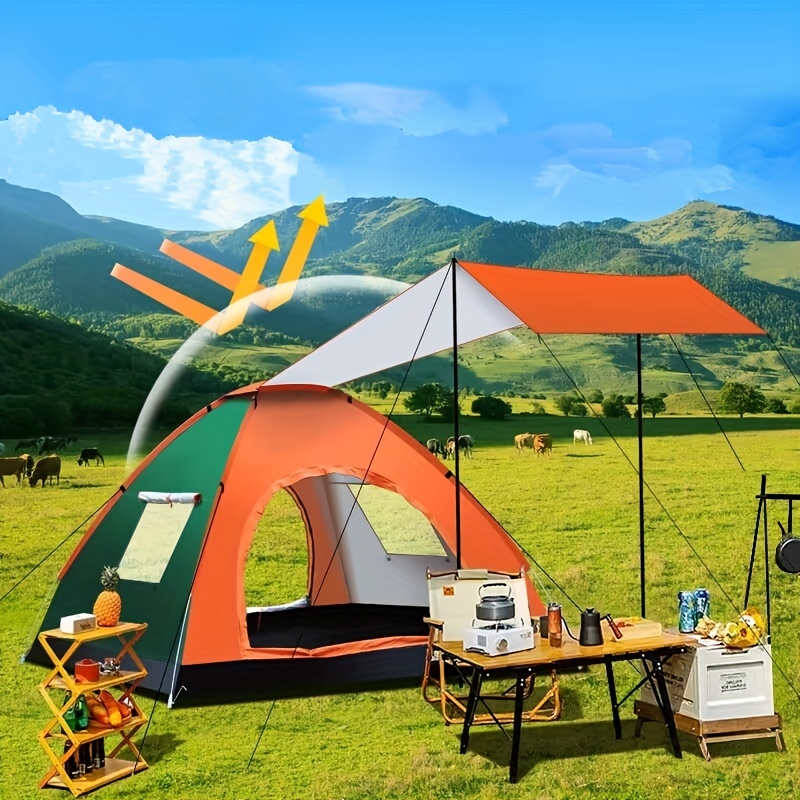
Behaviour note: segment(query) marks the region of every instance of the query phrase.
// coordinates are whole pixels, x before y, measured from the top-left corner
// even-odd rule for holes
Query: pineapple
[[[94,604],[93,612],[97,619],[98,626],[105,627],[112,627],[118,624],[121,613],[121,599],[116,589],[119,582],[118,567],[111,567],[105,566],[101,575],[101,583],[104,589],[98,596]]]

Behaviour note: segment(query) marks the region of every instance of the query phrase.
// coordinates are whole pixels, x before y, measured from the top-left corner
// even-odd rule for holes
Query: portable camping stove
[[[490,656],[498,656],[534,648],[534,638],[532,626],[519,624],[514,620],[500,622],[484,627],[473,627],[465,631],[463,645],[465,650],[478,652]]]

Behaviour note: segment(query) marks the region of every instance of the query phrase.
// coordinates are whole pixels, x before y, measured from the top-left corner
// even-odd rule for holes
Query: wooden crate
[[[719,720],[708,722],[703,722],[681,714],[675,714],[674,719],[676,728],[697,738],[702,755],[707,762],[712,759],[707,745],[715,743],[769,738],[775,740],[777,751],[784,751],[785,747],[782,732],[782,720],[780,715],[776,714],[738,719]],[[665,722],[659,708],[652,704],[637,700],[634,704],[634,711],[637,717],[635,736],[639,737],[644,721]]]

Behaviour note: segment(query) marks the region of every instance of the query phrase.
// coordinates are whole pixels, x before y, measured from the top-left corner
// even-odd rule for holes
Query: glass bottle
[[[80,745],[78,749],[78,759],[79,769],[82,774],[92,772],[94,768],[93,753],[92,742],[87,742]]]
[[[63,718],[70,731],[63,731],[66,733],[77,731],[77,721],[75,704],[74,703],[62,713]],[[71,698],[71,694],[67,691],[64,698],[65,703],[69,702]]]
[[[94,769],[102,769],[105,765],[105,756],[104,739],[100,738],[93,742],[93,761]]]
[[[75,715],[75,719],[76,725],[75,730],[81,731],[88,729],[89,717],[88,707],[85,696],[81,695],[73,706]]]
[[[75,707],[73,705],[64,711],[62,716],[67,727],[67,729],[62,728],[62,732],[68,735],[77,729]],[[64,767],[67,774],[71,778],[76,778],[80,773],[76,750],[64,763]],[[71,739],[67,738],[64,743],[64,754],[72,747]],[[71,697],[70,693],[66,692],[64,699],[65,703],[69,701]]]

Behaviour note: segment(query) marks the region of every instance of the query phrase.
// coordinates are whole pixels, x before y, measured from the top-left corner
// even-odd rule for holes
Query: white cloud
[[[450,131],[457,131],[470,135],[492,133],[507,123],[507,116],[499,106],[482,92],[474,92],[468,104],[462,108],[455,107],[438,94],[431,91],[382,86],[364,83],[345,83],[336,85],[308,87],[310,92],[335,104],[327,109],[334,119],[368,125],[383,125],[397,128],[412,136],[427,137]]]
[[[612,185],[639,185],[642,190],[656,186],[682,186],[683,192],[691,199],[700,195],[711,194],[731,190],[736,184],[732,170],[724,164],[694,164],[692,144],[685,139],[667,138],[641,143],[619,141],[608,126],[595,123],[582,125],[553,126],[536,137],[550,152],[534,179],[535,185],[555,198],[562,194],[569,183],[572,196],[577,190],[586,191],[589,187],[596,192],[608,191]]]
[[[81,111],[61,112],[51,107],[40,107],[31,112],[15,114],[0,123],[0,152],[6,168],[1,172],[11,182],[58,193],[82,212],[112,215],[165,227],[237,227],[253,218],[290,206],[290,185],[298,170],[300,155],[290,143],[271,137],[241,141],[171,136],[160,138],[137,128],[128,129],[110,120],[97,120]],[[98,188],[102,184],[104,207],[84,207]],[[125,216],[126,207],[135,213]]]
[[[708,169],[687,171],[697,187],[698,191],[705,194],[710,194],[722,192],[733,189],[737,184],[732,171],[729,167],[720,164]]]
[[[615,175],[579,170],[571,164],[548,165],[534,180],[538,191],[532,194],[530,218],[551,223],[567,220],[596,220],[617,216],[632,220],[650,219],[660,216],[692,200],[707,198],[716,202],[741,203],[727,198],[738,197],[743,189],[741,179],[726,166],[695,167],[691,166],[652,172],[633,180]]]
[[[689,166],[692,158],[692,144],[685,139],[669,138],[640,143],[619,141],[608,126],[598,123],[554,126],[538,134],[537,140],[549,150],[550,154],[536,180],[537,185],[543,188],[563,188],[563,179],[580,172],[606,176],[626,181],[636,181],[660,172]],[[556,180],[555,175],[560,175],[562,179]]]
[[[551,190],[553,196],[558,196],[569,180],[580,173],[577,167],[570,164],[550,164],[544,168],[540,174],[536,177],[535,182],[538,187],[547,190]]]

